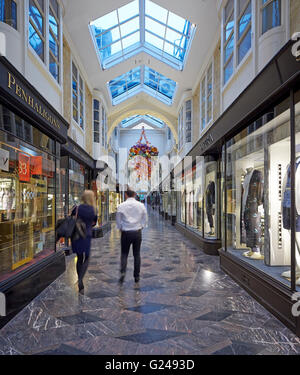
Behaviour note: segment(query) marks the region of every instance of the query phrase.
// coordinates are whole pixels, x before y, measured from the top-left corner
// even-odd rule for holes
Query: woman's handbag
[[[76,213],[75,215],[71,215],[63,219],[58,220],[57,224],[56,225],[56,242],[61,238],[71,239],[73,241],[72,242],[81,237],[84,238],[86,237],[86,226],[84,222],[79,218],[78,217],[78,205],[76,208]]]

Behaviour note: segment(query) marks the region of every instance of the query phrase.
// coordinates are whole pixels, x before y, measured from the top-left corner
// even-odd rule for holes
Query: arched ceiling
[[[62,0],[64,7],[64,26],[68,36],[72,41],[72,45],[79,56],[92,89],[101,91],[106,102],[108,110],[108,117],[112,119],[110,123],[115,124],[114,118],[120,118],[119,114],[123,112],[127,114],[132,111],[137,104],[141,108],[143,102],[156,106],[163,115],[168,114],[172,119],[177,118],[178,107],[183,94],[188,90],[193,89],[206,56],[214,41],[216,29],[219,23],[217,12],[217,0],[152,0],[158,5],[196,24],[197,28],[185,66],[183,71],[179,71],[143,52],[106,70],[102,70],[88,26],[89,22],[109,13],[122,6],[128,4],[131,0],[118,0],[110,1],[90,0],[86,1],[78,0]],[[111,80],[140,65],[146,65],[176,82],[177,86],[176,94],[172,105],[164,104],[155,98],[145,99],[144,93],[140,93],[133,97],[113,107],[107,88],[107,83]],[[175,134],[175,127],[168,124]]]

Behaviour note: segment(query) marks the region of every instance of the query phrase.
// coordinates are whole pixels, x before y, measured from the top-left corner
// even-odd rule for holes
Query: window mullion
[[[139,10],[140,16],[139,14],[140,28],[140,41],[143,46],[145,43],[145,0],[139,0]]]
[[[49,35],[49,1],[51,0],[44,0],[44,6],[45,10],[44,15],[45,18],[43,19],[45,20],[44,25],[45,43],[45,61],[44,61],[48,69],[50,69],[50,65],[49,52],[50,48],[49,47],[50,40]]]

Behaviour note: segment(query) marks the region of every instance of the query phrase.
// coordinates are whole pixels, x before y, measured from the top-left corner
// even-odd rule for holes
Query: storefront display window
[[[300,89],[295,94],[294,98],[295,104],[295,250],[296,280],[296,284],[299,289],[300,283]],[[287,180],[284,181],[284,185],[287,191],[289,184],[289,174],[287,174]],[[286,230],[290,230],[288,220],[285,224]],[[288,202],[288,196],[286,192],[286,202]],[[285,277],[289,277],[288,272]],[[288,207],[288,204],[284,205]]]
[[[55,151],[55,142],[4,107],[0,105],[0,127],[3,128],[4,122],[11,133],[16,133],[18,128],[18,135],[24,139],[30,137],[31,143],[27,143],[23,140],[0,130],[0,281],[4,280],[19,271],[54,252],[55,248]],[[27,132],[22,131],[26,128]]]
[[[226,208],[226,242],[228,251],[286,285],[290,286],[291,246],[291,226],[290,222],[291,210],[291,190],[290,157],[291,153],[290,122],[290,102],[288,97],[269,111],[228,142],[226,146],[226,175],[225,182],[227,207]],[[298,152],[296,156],[300,156],[300,146],[295,145]],[[300,138],[296,137],[296,142],[300,144]]]
[[[217,238],[218,231],[217,212],[216,208],[218,207],[217,196],[217,169],[218,165],[216,161],[205,161],[204,171],[205,175],[204,198],[204,237],[209,239],[213,239]]]
[[[69,157],[69,213],[75,205],[79,205],[81,202],[81,197],[85,189],[85,167],[73,159]]]

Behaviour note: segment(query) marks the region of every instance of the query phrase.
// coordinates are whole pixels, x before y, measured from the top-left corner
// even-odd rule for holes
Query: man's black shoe
[[[121,277],[119,279],[119,284],[123,284],[125,277],[125,275],[121,275]]]
[[[135,283],[138,283],[140,279],[139,277],[135,277],[134,280],[135,278]]]

